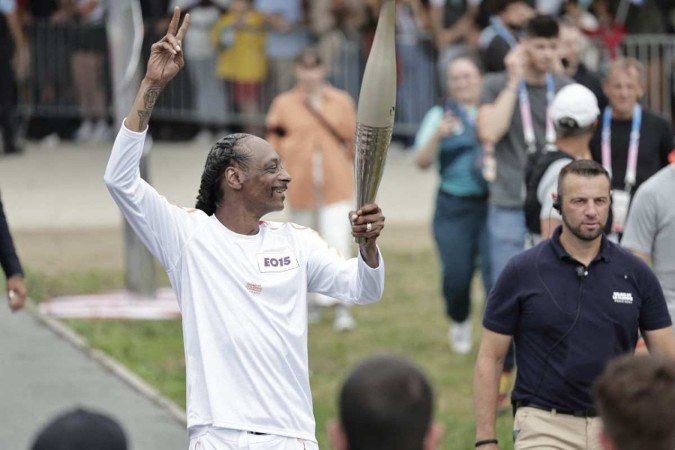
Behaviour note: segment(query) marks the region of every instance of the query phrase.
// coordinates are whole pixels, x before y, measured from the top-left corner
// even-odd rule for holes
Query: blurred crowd
[[[515,448],[673,449],[672,412],[675,298],[675,211],[671,197],[675,183],[675,146],[669,109],[643,104],[648,91],[658,97],[672,97],[672,62],[665,37],[654,59],[627,56],[623,42],[627,33],[671,33],[675,27],[675,2],[624,0],[575,1],[477,0],[404,0],[397,2],[398,134],[413,140],[416,166],[437,168],[439,180],[432,226],[441,266],[441,289],[449,325],[447,341],[454,354],[467,355],[474,351],[473,273],[480,268],[486,300],[474,375],[475,448],[497,450],[496,416],[506,411],[513,412]],[[148,119],[157,105],[152,127],[163,121],[190,121],[195,138],[212,141],[212,131],[237,127],[266,137],[272,146],[258,138],[251,157],[269,175],[239,176],[237,140],[252,138],[234,134],[215,143],[207,162],[196,207],[238,234],[244,226],[220,218],[245,217],[231,212],[255,208],[255,227],[269,207],[257,190],[242,187],[280,183],[271,188],[284,200],[287,191],[294,222],[312,226],[336,249],[347,257],[349,232],[338,225],[353,199],[353,141],[360,72],[374,38],[379,1],[298,0],[144,1],[146,79],[114,147],[105,178],[112,195],[166,268],[185,247],[170,235],[151,240],[155,219],[185,212],[158,213],[158,194],[122,165],[115,152],[141,150]],[[46,130],[79,142],[109,139],[111,126],[105,3],[92,0],[22,2],[19,11],[0,0],[14,39],[17,82],[28,86],[38,105],[54,103],[56,117],[75,119],[71,129]],[[349,444],[360,439],[399,442],[416,434],[403,427],[420,419],[416,441],[404,448],[434,449],[441,433],[432,423],[431,389],[414,367],[396,360],[376,360],[358,367],[340,394],[341,426],[331,429],[336,449],[375,447]],[[413,376],[425,398],[407,408],[411,416],[375,435],[366,415],[353,419],[369,405],[357,403],[385,385],[383,399],[398,398]],[[269,436],[255,419],[232,428],[194,423],[188,426],[193,447],[213,436]],[[225,365],[197,368],[198,378],[238,389],[236,376],[221,382],[225,366],[238,367],[250,354],[230,358],[209,344],[204,354],[221,356]],[[149,43],[160,41],[170,10],[177,5],[192,15],[193,29],[185,36],[187,19],[176,32],[180,11],[176,9],[164,41],[148,55]],[[183,322],[215,336],[221,329],[188,309]],[[4,246],[7,279],[23,276],[12,245]],[[371,269],[384,270],[373,239],[360,253]],[[189,408],[227,416],[231,411],[214,402],[188,401]],[[343,332],[356,326],[347,308],[336,311],[334,330]],[[77,411],[59,421],[110,421]],[[225,167],[229,178],[217,191],[212,175]],[[232,389],[232,410],[250,408]],[[181,45],[185,50],[186,68],[170,87],[166,84],[182,69]],[[357,213],[349,226],[372,231],[373,222],[356,224]],[[22,283],[12,290],[22,304],[26,293]],[[66,94],[72,99],[72,111],[59,103]],[[257,296],[263,288],[249,283],[245,289]],[[16,29],[17,10],[28,36]],[[653,354],[647,357],[619,356],[645,351]],[[228,240],[202,226],[199,232]],[[4,243],[12,242],[3,223]],[[255,376],[245,377],[256,392]],[[403,381],[389,379],[399,369]],[[315,449],[313,439],[297,439]],[[189,286],[199,294],[201,280]],[[639,410],[638,400],[652,394]],[[655,87],[651,72],[661,74]],[[389,412],[395,405],[375,409]]]
[[[150,46],[165,28],[174,5],[191,14],[193,27],[185,44],[187,67],[158,106],[158,117],[170,126],[155,125],[160,138],[184,139],[194,137],[208,143],[213,133],[263,124],[266,111],[274,97],[293,85],[293,61],[307,46],[318,46],[326,66],[328,82],[358,99],[362,71],[371,45],[381,0],[140,0],[145,29],[142,59],[146,57]],[[581,31],[578,57],[588,70],[602,73],[610,60],[626,52],[625,35],[672,33],[675,29],[675,1],[635,0],[526,0],[515,2],[496,0],[402,0],[397,5],[398,104],[395,133],[410,142],[426,112],[442,96],[446,63],[461,54],[472,53],[479,55],[483,69],[488,72],[504,70],[503,58],[509,46],[499,34],[504,27],[516,37],[527,20],[537,12],[561,17]],[[14,121],[18,134],[49,143],[56,139],[71,139],[80,142],[110,140],[113,110],[110,54],[106,35],[107,5],[105,0],[16,0],[17,12],[24,37],[11,39],[8,32],[1,38],[14,43],[15,72],[18,97],[18,112]],[[657,60],[648,68],[660,73],[659,84],[673,85],[669,76],[672,56],[657,42],[649,57]],[[565,70],[570,62],[564,40],[560,55]],[[670,101],[664,102],[660,112],[671,116]]]

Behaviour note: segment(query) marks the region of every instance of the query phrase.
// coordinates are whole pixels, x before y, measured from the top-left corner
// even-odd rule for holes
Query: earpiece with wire
[[[552,205],[552,206],[558,213],[562,214],[561,208],[562,210],[561,201],[561,197],[560,193],[556,193],[556,197]]]

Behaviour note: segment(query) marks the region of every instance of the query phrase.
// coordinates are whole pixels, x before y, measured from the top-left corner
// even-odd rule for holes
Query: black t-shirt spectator
[[[504,59],[510,50],[511,47],[507,41],[496,33],[485,48],[481,48],[480,55],[482,64],[486,73],[506,71],[506,68],[504,63]]]
[[[52,14],[58,10],[59,4],[58,0],[42,0],[40,1],[30,1],[28,5],[30,13],[34,18],[45,19],[50,18]]]
[[[141,11],[144,19],[151,21],[167,17],[169,8],[169,0],[140,0]]]
[[[446,0],[444,9],[444,13],[443,24],[445,28],[451,27],[463,17],[466,12],[468,7],[467,0]]]
[[[668,154],[673,150],[674,144],[672,128],[668,121],[655,113],[643,108],[636,176],[636,184],[632,190],[633,194],[639,186],[651,176],[668,164]],[[632,119],[624,120],[611,119],[611,126],[612,189],[624,189],[631,129],[632,125]],[[601,140],[602,128],[602,117],[600,117],[600,123],[590,143],[590,148],[594,160],[602,164]]]

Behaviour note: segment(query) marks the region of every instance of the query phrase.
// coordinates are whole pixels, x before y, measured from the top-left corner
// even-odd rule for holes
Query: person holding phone
[[[479,259],[486,293],[490,288],[490,272],[486,224],[488,189],[481,175],[478,162],[481,154],[481,145],[476,135],[475,121],[482,85],[482,76],[477,62],[467,55],[455,59],[448,64],[446,72],[446,87],[447,97],[443,105],[435,106],[427,113],[420,126],[415,143],[416,154],[415,161],[419,168],[426,169],[435,164],[441,176],[433,221],[434,236],[442,263],[442,288],[447,314],[452,323],[448,337],[451,348],[457,354],[468,354],[472,348],[472,329],[470,317],[471,283],[476,264]]]

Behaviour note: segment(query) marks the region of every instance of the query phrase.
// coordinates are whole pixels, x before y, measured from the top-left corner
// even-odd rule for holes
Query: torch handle
[[[355,141],[355,153],[354,166],[357,201],[357,209],[368,203],[372,203],[375,199],[382,176],[386,159],[387,150],[391,140],[396,102],[396,70],[395,37],[396,2],[392,0],[383,0],[372,46],[365,67],[357,110],[357,123]],[[356,242],[361,245],[365,239],[357,237]]]

